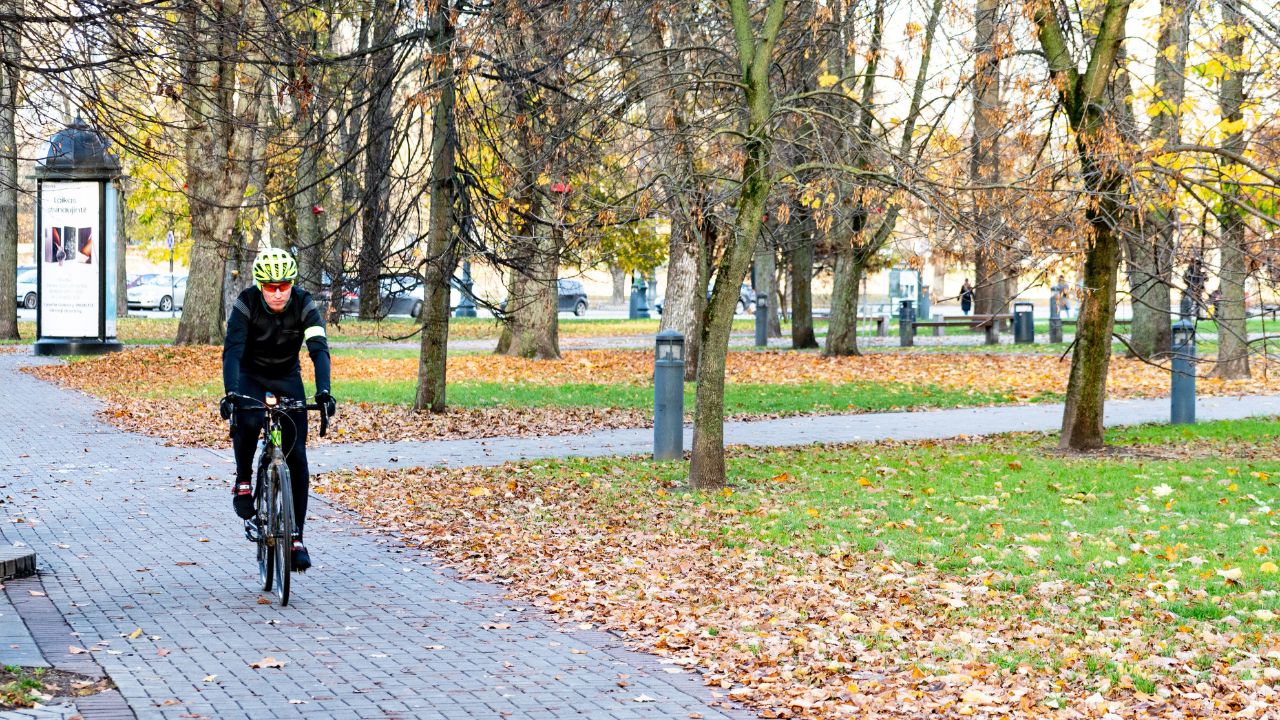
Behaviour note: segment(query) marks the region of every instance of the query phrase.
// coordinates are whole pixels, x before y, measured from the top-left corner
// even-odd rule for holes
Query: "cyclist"
[[[315,370],[316,403],[325,406],[326,414],[333,416],[337,406],[330,392],[330,358],[323,318],[308,291],[292,286],[298,270],[294,258],[285,250],[270,247],[258,254],[252,265],[254,284],[241,292],[233,304],[227,323],[223,352],[223,381],[226,394],[219,405],[222,419],[229,419],[236,404],[235,393],[263,400],[267,391],[282,398],[305,399],[299,357],[301,346],[305,342]],[[290,551],[295,571],[306,571],[312,564],[303,540],[303,529],[308,498],[309,476],[306,455],[307,419],[305,411],[289,411],[290,422],[283,423],[282,445],[291,479],[296,529]],[[232,435],[237,477],[233,486],[233,506],[238,517],[248,520],[254,516],[252,476],[253,458],[264,420],[262,413],[242,413]]]

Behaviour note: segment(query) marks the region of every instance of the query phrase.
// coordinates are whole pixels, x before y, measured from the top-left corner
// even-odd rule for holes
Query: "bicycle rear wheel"
[[[264,460],[258,464],[257,481],[255,492],[255,514],[254,521],[257,527],[257,557],[261,590],[269,592],[272,588],[276,564],[273,549],[270,544],[270,535],[272,508],[270,500],[273,493],[268,481],[267,464]]]
[[[267,469],[274,485],[272,523],[270,534],[274,541],[275,589],[282,606],[288,605],[290,590],[290,580],[292,568],[291,557],[292,537],[295,527],[293,517],[293,505],[290,474],[284,462],[277,458]]]

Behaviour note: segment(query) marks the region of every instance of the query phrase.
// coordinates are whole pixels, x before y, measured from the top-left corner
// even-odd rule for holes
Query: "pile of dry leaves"
[[[983,568],[965,576],[947,576],[926,567],[905,566],[876,553],[836,552],[826,557],[794,548],[777,554],[750,542],[726,545],[708,539],[695,530],[735,525],[735,509],[715,498],[641,489],[615,469],[614,474],[548,473],[512,465],[491,469],[380,471],[326,475],[316,490],[359,512],[367,523],[395,533],[469,576],[509,584],[512,593],[553,611],[567,622],[600,624],[637,646],[701,671],[706,682],[768,717],[847,718],[1001,717],[1046,718],[1267,717],[1280,702],[1273,685],[1279,679],[1280,635],[1246,636],[1205,622],[1180,619],[1136,590],[1099,583],[1076,585],[1051,577],[1017,587],[1009,577]],[[1084,606],[1113,609],[1109,612],[1074,612]]]

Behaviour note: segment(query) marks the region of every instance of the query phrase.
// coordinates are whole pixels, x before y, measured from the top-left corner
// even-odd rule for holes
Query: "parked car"
[[[380,300],[378,314],[380,318],[392,315],[405,315],[416,318],[420,312],[426,295],[422,279],[414,274],[395,274],[380,278],[379,283]],[[360,310],[360,287],[357,285],[343,294],[341,309],[344,314],[356,315]]]
[[[149,282],[164,274],[161,273],[143,273],[130,275],[127,280],[126,288],[131,288]],[[163,275],[167,278],[169,276]]]
[[[748,283],[743,283],[740,287],[739,297],[735,310],[737,314],[755,313],[755,292]],[[651,303],[660,316],[663,311],[663,299],[656,299]],[[707,293],[708,300],[710,299],[712,291],[709,289]]]
[[[581,282],[573,279],[561,279],[557,281],[558,299],[558,312],[572,312],[579,317],[584,316],[589,308],[587,296]]]
[[[18,268],[17,277],[16,300],[19,307],[30,309],[35,309],[38,303],[37,270],[36,266],[22,266]]]
[[[129,309],[154,309],[162,311],[169,311],[182,308],[184,304],[187,276],[170,276],[166,274],[159,274],[152,278],[127,289],[127,300]]]
[[[580,281],[569,279],[558,279],[557,284],[557,312],[573,312],[575,316],[584,316],[589,308],[588,298]],[[505,313],[507,306],[507,300],[503,300],[498,308]]]

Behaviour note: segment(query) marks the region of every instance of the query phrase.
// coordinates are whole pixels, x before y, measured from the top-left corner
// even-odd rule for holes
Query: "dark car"
[[[557,281],[558,299],[558,312],[573,312],[575,316],[584,316],[588,309],[588,299],[581,282],[577,280],[561,279]]]
[[[557,281],[558,301],[558,312],[571,312],[580,317],[586,314],[589,306],[587,296],[580,281],[576,280],[561,279]],[[507,307],[507,300],[503,300],[498,307],[501,312],[505,312]]]
[[[381,299],[378,317],[386,317],[390,315],[406,315],[410,317],[417,318],[421,312],[425,298],[425,283],[418,276],[410,274],[399,274],[382,278],[379,282]],[[343,293],[342,314],[355,315],[359,313],[359,286]],[[452,312],[461,302],[462,281],[451,277],[450,308]]]
[[[738,300],[735,310],[737,314],[754,313],[755,309],[755,292],[748,284],[744,283],[740,287],[740,291]],[[658,299],[653,302],[653,306],[660,316],[663,311],[663,299]],[[712,291],[708,289],[707,297],[710,301]]]
[[[405,315],[416,318],[420,312],[425,295],[422,279],[415,274],[396,274],[379,278],[379,291],[380,299],[378,317],[386,317],[390,315]],[[360,311],[360,286],[355,286],[343,294],[341,310],[345,314],[355,315]]]

